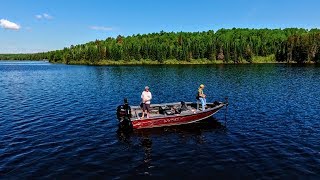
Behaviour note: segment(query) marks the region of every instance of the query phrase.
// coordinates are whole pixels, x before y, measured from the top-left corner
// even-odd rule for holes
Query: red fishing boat
[[[124,105],[118,106],[117,112],[117,116],[120,123],[122,125],[131,127],[135,129],[150,128],[160,127],[167,126],[172,126],[186,124],[197,122],[208,118],[218,112],[222,108],[228,105],[228,103],[220,102],[208,103],[204,110],[199,107],[199,103],[187,102],[174,103],[154,104],[151,105],[150,115],[149,118],[142,117],[142,110],[140,106],[132,106],[130,107],[125,99]]]

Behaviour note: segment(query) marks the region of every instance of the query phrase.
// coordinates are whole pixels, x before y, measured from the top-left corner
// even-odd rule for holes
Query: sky
[[[193,32],[198,31],[217,30],[223,28],[284,28],[288,27],[311,28],[320,28],[320,1],[316,0],[0,0],[0,53],[30,53],[61,49],[75,45],[84,43],[98,39],[102,40],[108,37],[115,37],[120,34],[126,36],[136,34],[150,33],[164,31],[170,32],[189,31]]]

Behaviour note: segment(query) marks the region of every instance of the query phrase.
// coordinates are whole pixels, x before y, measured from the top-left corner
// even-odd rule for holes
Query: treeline
[[[46,59],[47,55],[48,57],[48,52],[44,52],[42,53],[26,54],[0,54],[0,60],[41,60]]]
[[[212,31],[202,32],[163,32],[140,35],[140,34],[124,37],[120,35],[114,39],[110,37],[105,40],[97,40],[84,44],[73,46],[60,50],[43,53],[7,56],[13,59],[48,59],[52,62],[74,63],[83,62],[90,64],[96,64],[102,61],[109,60],[116,61],[123,60],[129,62],[133,60],[139,61],[144,60],[156,61],[161,63],[166,60],[187,61],[203,59],[214,61],[219,60],[228,63],[252,62],[255,57],[274,57],[274,61],[281,62],[295,62],[299,63],[312,62],[320,63],[320,29],[314,29],[309,30],[296,28],[278,29],[235,29],[221,29],[216,32]],[[6,59],[6,55],[0,55],[0,59]]]

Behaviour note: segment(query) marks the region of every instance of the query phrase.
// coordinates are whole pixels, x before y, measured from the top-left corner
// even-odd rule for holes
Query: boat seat
[[[159,114],[159,110],[151,110],[150,113],[153,114]]]

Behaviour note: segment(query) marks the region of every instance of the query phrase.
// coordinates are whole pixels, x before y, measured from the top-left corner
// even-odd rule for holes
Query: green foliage
[[[274,63],[276,62],[276,58],[275,55],[271,54],[273,55],[263,56],[256,56],[252,57],[252,61],[250,62],[255,63]]]
[[[49,59],[47,58],[46,58],[48,53],[37,53],[33,54],[0,54],[0,60],[38,60]]]
[[[160,63],[173,62],[178,64],[183,63],[194,63],[195,61],[211,63],[217,62],[230,63],[241,63],[246,62],[250,63],[265,62],[296,62],[300,63],[309,62],[319,62],[320,44],[320,30],[316,29],[309,30],[296,28],[278,29],[221,29],[216,32],[212,31],[202,32],[164,32],[139,35],[139,34],[125,37],[120,35],[115,38],[110,37],[104,40],[97,40],[84,44],[73,46],[59,50],[42,53],[30,54],[20,54],[0,55],[0,59],[15,59],[19,60],[24,59],[34,59],[32,60],[48,59],[52,62],[60,62],[70,64],[105,64],[105,62],[113,62],[128,63],[133,62],[137,63],[142,62],[149,62]]]

